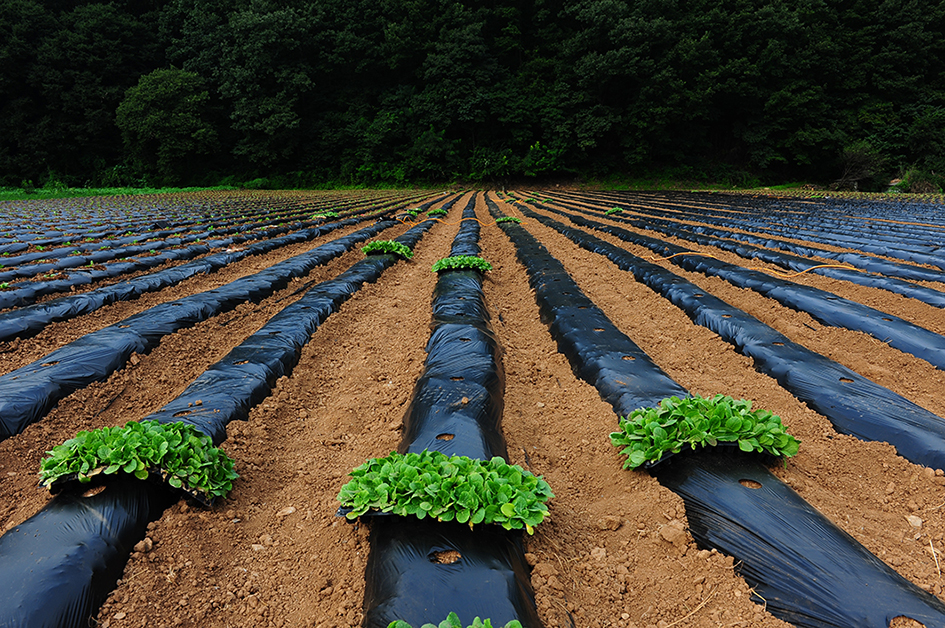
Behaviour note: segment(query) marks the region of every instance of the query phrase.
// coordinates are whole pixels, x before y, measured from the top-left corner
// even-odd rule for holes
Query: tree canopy
[[[945,4],[898,0],[800,0],[792,4],[765,0],[531,0],[495,0],[485,3],[439,0],[118,0],[106,3],[0,0],[0,186],[55,178],[68,183],[156,181],[171,183],[216,183],[224,174],[246,179],[264,176],[298,185],[332,182],[388,183],[579,175],[605,176],[667,170],[682,176],[839,179],[851,173],[851,154],[876,158],[854,183],[876,186],[911,169],[945,176]]]

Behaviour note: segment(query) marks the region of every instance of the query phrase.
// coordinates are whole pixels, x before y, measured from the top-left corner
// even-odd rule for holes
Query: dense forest
[[[0,0],[0,186],[47,185],[211,184],[258,179],[258,185],[310,186],[328,183],[404,184],[409,182],[626,175],[655,172],[732,181],[760,177],[772,181],[797,178],[877,189],[894,177],[910,179],[913,186],[943,186],[945,170],[945,3],[940,0],[543,0],[495,0],[477,3],[445,0],[135,0],[108,2]]]

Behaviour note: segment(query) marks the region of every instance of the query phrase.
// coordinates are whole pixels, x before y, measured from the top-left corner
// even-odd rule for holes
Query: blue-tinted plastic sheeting
[[[831,245],[858,249],[862,251],[917,263],[934,265],[945,269],[945,260],[940,242],[931,241],[929,232],[912,231],[910,237],[890,237],[886,234],[892,225],[888,222],[868,224],[868,235],[849,228],[850,220],[834,221],[829,226],[822,224],[815,210],[808,209],[801,220],[795,216],[784,224],[775,223],[775,219],[785,222],[785,214],[781,213],[773,216],[769,213],[785,203],[768,199],[753,198],[750,205],[740,204],[736,211],[713,210],[701,206],[697,214],[679,206],[694,202],[702,204],[710,199],[703,195],[681,194],[670,194],[660,201],[674,211],[667,214],[659,214],[660,210],[647,206],[641,207],[631,199],[633,210],[679,218],[681,208],[691,219],[701,222],[800,239]],[[892,219],[904,219],[900,211],[892,215]],[[790,206],[791,213],[798,213],[796,206]],[[924,242],[913,244],[908,242],[919,242],[921,235]],[[824,208],[836,209],[827,203]],[[821,232],[809,227],[821,227]],[[729,202],[733,197],[725,197]]]
[[[246,420],[250,409],[268,395],[277,378],[290,372],[298,361],[302,348],[321,323],[364,284],[376,281],[383,271],[397,263],[398,257],[389,254],[369,255],[333,279],[319,283],[300,299],[277,314],[262,328],[205,371],[173,401],[145,419],[164,423],[183,422],[190,424],[219,444],[226,438],[226,425],[233,420]],[[434,221],[425,221],[395,239],[412,249]]]
[[[749,259],[758,259],[795,272],[810,272],[904,295],[941,308],[945,308],[945,293],[936,290],[897,279],[899,275],[913,280],[945,281],[945,273],[925,268],[914,267],[851,253],[842,253],[717,229],[681,223],[668,219],[653,219],[621,216],[611,216],[613,220],[627,223],[637,228],[654,231],[702,245],[716,247]],[[849,262],[855,267],[892,276],[876,276],[850,269],[821,267],[821,262],[774,251],[775,247],[802,255],[818,256],[842,262]],[[761,248],[742,243],[729,241],[728,239],[754,243],[768,248]],[[585,213],[591,213],[586,210],[574,208]],[[551,205],[538,205],[551,209]]]
[[[371,550],[365,574],[364,628],[386,628],[392,621],[403,620],[414,626],[438,622],[454,611],[466,625],[475,617],[490,618],[496,627],[517,618],[526,628],[540,627],[520,531],[507,531],[496,525],[469,526],[455,522],[442,522],[397,516],[371,517]],[[508,456],[500,426],[503,405],[504,381],[499,352],[491,327],[482,289],[482,276],[477,271],[441,271],[434,294],[432,333],[427,345],[427,359],[404,420],[404,437],[399,449],[402,453],[429,450],[481,459]],[[454,241],[453,250],[478,252],[478,222],[464,219]],[[437,553],[456,550],[461,558],[452,564],[440,564]],[[472,197],[463,215],[473,211],[476,196]]]
[[[169,287],[195,275],[214,272],[227,265],[248,256],[262,254],[288,244],[308,240],[331,232],[337,229],[362,222],[365,218],[352,218],[346,220],[324,225],[295,234],[252,244],[243,250],[219,253],[175,267],[108,286],[81,294],[64,297],[0,314],[0,341],[29,337],[37,333],[50,323],[86,314],[111,303],[133,299],[145,293]]]
[[[926,622],[926,626],[945,626],[945,605],[900,576],[819,513],[762,466],[755,457],[738,454],[731,456],[707,449],[695,454],[669,456],[654,472],[659,481],[684,498],[690,532],[700,546],[717,549],[736,558],[738,570],[757,593],[756,602],[764,603],[770,613],[795,625],[816,628],[886,628],[893,617],[904,615]],[[577,374],[596,386],[603,399],[611,404],[618,415],[625,416],[639,407],[651,407],[667,396],[689,396],[622,333],[583,294],[558,261],[522,227],[510,222],[501,225],[515,246],[519,260],[525,265],[545,322]],[[597,362],[602,354],[616,357],[624,352],[635,359],[614,359],[607,363]],[[582,314],[574,316],[568,310],[567,300],[572,298]],[[739,483],[746,479],[762,484],[757,491]],[[492,203],[489,207],[498,218],[500,210]],[[611,350],[614,344],[622,347],[618,353]],[[623,389],[633,389],[630,395],[620,393]]]
[[[163,485],[119,475],[110,478],[103,491],[87,498],[78,493],[62,493],[53,498],[39,513],[3,534],[0,543],[0,628],[82,628],[88,625],[120,577],[134,544],[144,537],[147,524],[160,517],[163,511],[178,498]]]
[[[575,224],[607,233],[631,243],[646,247],[662,256],[676,255],[668,261],[686,270],[719,277],[738,287],[751,289],[790,308],[807,313],[822,324],[864,332],[901,351],[909,353],[928,362],[939,369],[945,370],[945,337],[895,316],[813,287],[791,282],[757,271],[747,269],[703,255],[666,242],[631,232],[618,227],[593,221],[573,214],[552,210],[564,214]]]
[[[661,267],[638,258],[620,248],[526,209],[524,213],[557,230],[585,249],[604,255],[622,269],[633,273],[635,278],[669,300],[683,311],[696,323],[712,330],[742,353],[753,358],[756,369],[776,379],[780,385],[831,421],[838,431],[866,440],[889,442],[907,460],[933,468],[945,468],[945,420],[886,388],[835,362],[796,343],[744,312],[705,292],[697,286]]]
[[[369,218],[360,214],[389,206],[391,212],[403,203],[392,202],[351,212],[354,217],[326,224],[323,218],[288,224],[273,225],[259,231],[259,227],[272,219],[265,219],[242,228],[247,233],[225,239],[216,239],[181,249],[171,249],[152,256],[111,263],[103,269],[82,270],[78,269],[66,278],[43,281],[29,281],[13,284],[12,289],[0,292],[0,309],[28,305],[41,296],[67,291],[74,286],[88,285],[99,280],[117,277],[123,274],[146,270],[170,261],[189,259],[208,253],[214,248],[235,245],[254,240],[265,240],[253,246],[275,247],[304,241],[319,233],[319,228],[345,226]],[[117,256],[111,251],[99,251],[79,259],[86,263],[90,261],[97,263],[113,259]],[[164,241],[163,246],[181,246],[186,242],[178,237]]]
[[[729,456],[703,452],[689,456],[678,456],[653,473],[660,482],[684,498],[690,533],[701,545],[715,548],[738,559],[737,570],[753,590],[753,600],[784,621],[805,628],[887,628],[895,617],[904,616],[918,621],[928,628],[945,626],[945,606],[939,599],[913,585],[826,518],[759,464],[737,455]],[[760,488],[743,485],[741,480],[758,483]]]
[[[479,256],[480,252],[479,242],[480,230],[475,212],[476,194],[473,194],[470,198],[461,215],[461,227],[454,240],[451,249],[450,256]]]
[[[504,381],[497,345],[490,326],[481,286],[482,278],[479,272],[454,270],[441,273],[433,297],[433,331],[426,347],[427,355],[424,371],[418,380],[404,422],[404,438],[399,449],[402,453],[435,450],[450,455],[460,455],[487,460],[495,456],[507,458],[506,445],[499,428],[503,404]],[[450,433],[450,441],[437,437]]]
[[[165,336],[235,307],[247,301],[258,302],[285,286],[292,278],[303,276],[317,266],[339,256],[358,243],[397,223],[390,221],[381,221],[375,224],[277,264],[264,271],[237,280],[219,288],[156,306],[128,318],[123,321],[87,335],[49,354],[44,358],[0,377],[0,439],[17,434],[47,413],[64,396],[95,381],[101,381],[123,366],[132,353],[147,353]]]
[[[89,499],[67,492],[58,495],[40,513],[0,537],[0,582],[6,583],[0,594],[0,628],[27,626],[33,627],[84,628],[113,588],[135,543],[143,537],[148,523],[156,519],[180,494],[163,485],[119,475],[105,477],[105,490]],[[145,419],[189,423],[219,443],[226,439],[225,426],[229,420],[245,419],[250,406],[267,396],[273,382],[297,363],[301,349],[319,324],[366,281],[375,281],[382,271],[399,260],[393,255],[376,255],[357,263],[337,278],[322,283],[284,311],[201,376],[173,402]],[[429,220],[396,239],[411,248],[433,223]],[[184,408],[195,409],[194,415],[178,416]],[[244,368],[228,368],[245,360]],[[259,382],[269,382],[264,391]]]

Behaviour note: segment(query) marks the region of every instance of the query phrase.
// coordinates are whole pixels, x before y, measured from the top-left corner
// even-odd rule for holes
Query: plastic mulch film
[[[583,248],[605,256],[621,269],[631,272],[637,280],[659,293],[685,312],[696,324],[709,328],[744,354],[752,358],[756,369],[776,379],[780,385],[831,421],[837,430],[864,440],[884,441],[893,445],[901,456],[915,463],[935,468],[945,468],[945,420],[890,390],[877,384],[846,367],[791,340],[748,314],[707,293],[697,286],[659,266],[648,262],[580,230],[532,213],[535,218],[561,232]]]
[[[306,292],[299,300],[283,309],[261,328],[197,378],[174,400],[146,418],[164,423],[183,422],[191,424],[218,444],[226,438],[226,425],[233,420],[245,420],[251,408],[267,396],[278,377],[290,372],[297,362],[302,348],[325,320],[366,283],[375,282],[385,270],[398,262],[400,258],[392,254],[368,255],[336,277],[318,284]],[[395,240],[412,248],[432,225],[434,221],[423,221]]]
[[[699,543],[738,558],[738,571],[753,590],[753,600],[780,619],[805,628],[887,628],[895,617],[904,616],[920,622],[928,628],[945,626],[945,606],[938,598],[912,584],[823,516],[792,490],[760,465],[739,455],[717,455],[704,451],[691,456],[676,457],[653,473],[660,482],[684,498],[690,532]]]
[[[285,245],[305,241],[360,222],[366,218],[353,218],[302,231],[298,233],[251,244],[244,249],[218,253],[178,266],[80,294],[68,296],[21,308],[0,314],[0,341],[28,337],[36,334],[49,324],[89,313],[101,307],[119,301],[131,300],[145,293],[159,290],[176,284],[195,275],[211,273],[248,256],[263,254]],[[210,247],[200,246],[201,252],[208,252]]]
[[[244,277],[216,289],[158,305],[98,331],[90,333],[35,362],[0,377],[0,439],[16,434],[46,414],[61,398],[90,383],[106,379],[110,374],[124,365],[132,353],[145,353],[158,344],[162,337],[233,308],[247,301],[259,301],[285,286],[294,277],[303,276],[315,267],[337,257],[356,244],[395,224],[392,220],[381,222],[330,242],[250,276]]]
[[[924,360],[945,371],[945,337],[895,316],[813,287],[792,282],[757,271],[743,268],[669,243],[570,214],[565,214],[574,224],[608,233],[628,242],[646,247],[661,256],[674,256],[668,261],[688,271],[719,277],[738,287],[751,289],[792,309],[810,314],[812,318],[825,325],[861,331],[877,338],[895,348]]]
[[[371,549],[365,575],[364,627],[385,628],[394,620],[403,620],[414,626],[439,622],[453,611],[467,624],[477,616],[490,619],[498,627],[516,618],[527,628],[540,627],[520,531],[507,531],[496,525],[469,526],[455,522],[441,522],[392,515],[371,517]],[[433,299],[432,333],[427,345],[428,355],[404,421],[404,438],[399,449],[403,453],[427,449],[474,458],[507,457],[506,445],[499,426],[503,407],[504,377],[483,294],[481,274],[475,271],[451,270],[440,273]],[[454,242],[454,254],[459,245],[466,254],[478,254],[478,222],[464,219]],[[474,198],[463,213],[473,212]]]
[[[0,628],[82,628],[87,626],[122,574],[127,559],[136,543],[144,537],[147,524],[159,518],[165,509],[178,499],[164,485],[135,479],[129,476],[113,476],[99,494],[84,498],[81,493],[60,493],[34,516],[0,536]]]
[[[886,628],[893,617],[906,616],[925,622],[927,626],[945,626],[945,604],[901,577],[846,533],[839,529],[763,467],[759,460],[742,454],[721,454],[709,448],[696,453],[671,456],[652,471],[658,480],[683,498],[692,536],[701,547],[717,549],[737,559],[738,571],[756,591],[754,600],[776,616],[799,626],[822,628]],[[653,406],[666,396],[688,396],[687,392],[658,368],[589,301],[559,263],[522,227],[509,222],[501,226],[514,244],[520,261],[525,265],[545,322],[577,374],[596,386],[603,399],[611,404],[619,416],[628,416],[635,408]],[[616,341],[629,358],[600,363],[599,356],[608,355]],[[568,307],[572,299],[582,314],[574,317]],[[626,388],[633,389],[629,396],[618,392]]]
[[[77,486],[66,487],[40,513],[0,537],[0,582],[25,582],[24,587],[0,591],[0,628],[19,626],[55,626],[63,628],[82,628],[112,590],[135,543],[143,537],[147,525],[180,496],[162,484],[136,480],[121,474],[107,477],[103,492],[88,499],[71,493]],[[366,281],[375,281],[382,271],[400,260],[394,255],[373,255],[354,265],[339,277],[319,284],[198,378],[175,401],[144,419],[190,423],[218,444],[226,438],[225,426],[230,420],[245,419],[250,407],[266,396],[277,378],[291,370],[315,328]],[[396,239],[411,248],[434,222],[427,220]]]

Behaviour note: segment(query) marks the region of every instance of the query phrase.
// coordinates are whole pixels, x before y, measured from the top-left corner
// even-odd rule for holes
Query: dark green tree
[[[127,90],[125,97],[117,109],[115,121],[122,134],[126,149],[138,168],[145,174],[157,174],[164,183],[177,183],[183,181],[188,173],[194,170],[194,163],[198,155],[209,153],[216,143],[216,132],[209,122],[208,115],[209,94],[203,79],[196,74],[173,68],[156,70],[140,78],[137,85]]]

